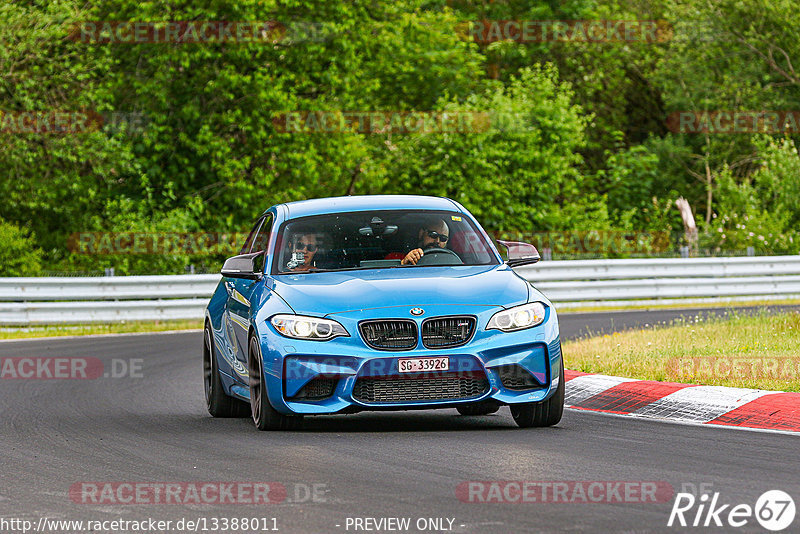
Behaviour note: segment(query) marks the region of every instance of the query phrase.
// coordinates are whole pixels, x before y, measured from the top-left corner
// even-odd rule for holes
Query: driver
[[[425,250],[436,248],[445,248],[449,237],[449,229],[446,223],[440,219],[435,219],[430,223],[420,228],[418,235],[418,247],[408,252],[401,262],[402,265],[416,265],[423,255]]]
[[[315,267],[314,262],[314,257],[318,249],[318,245],[316,235],[312,233],[303,233],[295,236],[293,240],[291,249],[292,253],[291,259],[286,266],[293,272],[299,272],[308,271]]]

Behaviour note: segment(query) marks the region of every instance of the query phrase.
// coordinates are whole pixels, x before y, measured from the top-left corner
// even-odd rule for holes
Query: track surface
[[[280,532],[345,533],[346,517],[411,517],[454,517],[453,532],[671,532],[666,526],[673,500],[662,504],[481,504],[461,502],[455,495],[458,483],[471,480],[587,481],[666,481],[678,492],[686,484],[712,484],[723,502],[755,504],[757,497],[769,489],[784,489],[800,504],[799,439],[793,436],[635,420],[569,410],[556,428],[517,430],[507,409],[486,417],[461,417],[454,410],[380,413],[308,418],[303,432],[257,433],[248,419],[213,420],[204,409],[199,353],[203,334],[195,333],[125,336],[0,343],[0,356],[89,356],[104,359],[141,357],[143,378],[44,381],[4,380],[0,384],[0,518],[136,519],[171,519],[207,517],[276,517]],[[184,482],[219,481],[283,482],[293,501],[297,485],[325,484],[324,502],[287,502],[271,505],[75,505],[68,496],[69,485],[83,481]],[[607,331],[656,321],[651,311],[622,314],[574,314],[561,317],[564,337],[574,337],[587,328]],[[736,532],[764,531],[753,521]],[[689,313],[672,310],[672,317]]]

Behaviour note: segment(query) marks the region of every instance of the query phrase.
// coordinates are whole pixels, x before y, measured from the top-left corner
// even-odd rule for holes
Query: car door
[[[239,350],[236,333],[234,326],[234,322],[231,318],[230,302],[233,296],[234,284],[234,278],[223,277],[222,282],[227,294],[222,315],[222,321],[221,328],[224,347],[222,347],[223,357],[229,364],[231,368],[231,373],[235,378],[237,375],[246,376],[245,368],[241,365],[240,361],[236,355]],[[239,252],[239,254],[247,253],[251,248],[259,229],[260,229],[265,217],[261,216],[256,222]]]
[[[235,357],[244,369],[247,369],[248,346],[248,337],[250,322],[251,301],[254,293],[259,284],[264,284],[263,280],[253,280],[229,278],[225,280],[228,294],[227,307],[227,313],[233,333],[232,345]],[[256,270],[263,272],[270,235],[274,220],[272,214],[268,214],[263,218],[248,251],[243,249],[242,253],[264,252],[256,261]]]

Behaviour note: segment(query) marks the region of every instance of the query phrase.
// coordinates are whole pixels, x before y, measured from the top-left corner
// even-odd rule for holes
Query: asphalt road
[[[420,518],[452,518],[452,532],[672,532],[667,523],[674,498],[658,503],[478,503],[461,501],[455,491],[464,481],[652,481],[670,484],[675,492],[703,484],[725,503],[753,505],[764,491],[781,488],[800,502],[800,468],[797,437],[778,434],[671,424],[568,410],[557,428],[523,430],[516,428],[506,408],[489,417],[461,417],[454,410],[357,414],[308,418],[303,431],[279,433],[256,432],[249,419],[214,420],[205,411],[200,364],[201,333],[123,336],[0,343],[1,357],[99,357],[109,371],[112,359],[141,359],[141,376],[87,380],[1,380],[0,387],[0,532],[16,532],[3,519],[131,520],[257,517],[274,518],[281,533],[367,532],[347,527],[347,518],[409,517],[412,527],[408,532],[449,532],[445,530],[417,530],[415,523]],[[171,504],[79,504],[70,499],[69,488],[79,482],[209,482],[279,482],[287,488],[288,499],[278,504],[257,505]],[[579,315],[563,315],[564,332],[572,337],[587,327]],[[646,315],[613,316],[616,325],[631,325]],[[753,519],[737,532],[764,532]],[[316,498],[307,498],[310,488],[316,488]]]

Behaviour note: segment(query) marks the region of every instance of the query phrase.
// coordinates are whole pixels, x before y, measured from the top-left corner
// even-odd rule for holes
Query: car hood
[[[280,275],[275,277],[273,290],[285,300],[297,313],[319,316],[364,309],[398,306],[421,306],[433,304],[472,306],[513,306],[527,301],[530,285],[506,265],[494,266],[411,267]]]

